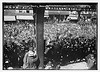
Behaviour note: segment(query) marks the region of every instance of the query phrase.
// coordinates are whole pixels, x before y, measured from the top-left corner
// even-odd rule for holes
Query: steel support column
[[[39,69],[43,69],[44,63],[43,64],[44,60],[44,36],[43,38],[44,32],[44,12],[45,8],[43,7],[34,7],[33,10],[35,14],[35,18],[34,16],[35,20],[36,27],[37,33],[36,35],[37,39],[37,53],[39,57],[40,62],[39,67]]]

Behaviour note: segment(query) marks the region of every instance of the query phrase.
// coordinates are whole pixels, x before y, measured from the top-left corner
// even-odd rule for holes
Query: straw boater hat
[[[29,56],[36,56],[36,51],[33,51],[29,50],[28,55]]]
[[[35,52],[31,51],[29,51],[28,54],[28,56],[35,56]]]

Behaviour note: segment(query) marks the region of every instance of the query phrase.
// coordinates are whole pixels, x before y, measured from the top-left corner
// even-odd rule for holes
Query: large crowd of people
[[[77,63],[82,62],[87,62],[87,57],[87,56],[92,54],[94,58],[95,59],[90,61],[93,62],[88,65],[92,65],[87,69],[96,69],[97,57],[97,24],[92,22],[93,21],[78,21],[77,23],[69,22],[65,23],[67,22],[55,23],[51,24],[47,23],[44,24],[44,39],[46,44],[45,45],[45,57],[44,61],[46,70],[47,68],[50,69],[64,69],[60,67],[65,66],[67,70],[67,65],[76,63],[77,66]],[[88,60],[91,59],[90,57]],[[87,64],[89,63],[85,63]],[[72,69],[71,67],[70,69]]]
[[[97,40],[96,37],[94,37],[91,39],[87,39],[84,37],[79,37],[74,39],[66,38],[62,39],[64,40],[59,41],[59,40],[54,42],[53,44],[48,46],[47,44],[46,48],[49,48],[49,52],[48,50],[47,54],[45,54],[45,60],[46,58],[45,62],[46,64],[49,60],[50,61],[55,65],[55,63],[58,63],[56,66],[59,64],[62,66],[67,65],[71,63],[73,63],[82,62],[84,58],[90,54],[93,54],[95,58],[96,61],[97,56],[96,58],[97,54],[96,41]]]
[[[60,69],[60,66],[65,66],[69,64],[80,62],[83,62],[89,54],[93,54],[95,60],[95,64],[92,65],[96,65],[97,61],[97,46],[96,48],[97,41],[96,32],[97,26],[98,25],[89,23],[85,24],[84,22],[84,24],[66,23],[62,23],[60,24],[44,24],[44,39],[46,44],[45,44],[44,61],[44,69]],[[4,55],[3,55],[4,60],[3,64],[5,69],[9,68],[7,67],[19,68],[23,68],[23,60],[26,53],[28,52],[29,48],[29,47],[36,46],[35,34],[34,29],[35,31],[35,27],[31,21],[31,23],[27,22],[23,21],[25,22],[20,21],[20,22],[16,24],[16,22],[6,23],[5,21],[4,26],[4,42],[3,49]],[[35,66],[32,68],[35,69]],[[36,50],[35,48],[34,50]]]
[[[3,61],[4,69],[7,69],[9,67],[17,68],[21,68],[23,65],[23,59],[25,54],[29,49],[29,47],[33,47],[34,45],[34,50],[36,50],[36,37],[35,33],[36,35],[35,28],[35,24],[34,26],[33,21],[21,21],[23,20],[16,22],[4,22],[4,37],[3,52]]]
[[[54,20],[50,20],[50,18],[44,22],[44,46],[44,69],[64,69],[63,66],[68,66],[71,64],[79,63],[82,62],[86,64],[87,64],[86,70],[87,69],[97,69],[97,21],[94,21],[86,19],[85,20],[81,19],[76,21],[73,21],[65,19],[65,18],[58,21],[58,19],[54,18]],[[13,21],[3,23],[4,27],[3,32],[4,36],[3,45],[3,69],[24,69],[38,69],[39,63],[39,58],[36,50],[36,26],[35,26],[33,21],[29,20],[19,20],[12,22]],[[72,68],[68,68],[69,69],[71,69]],[[66,69],[67,69],[67,67],[65,68]],[[88,67],[90,68],[87,68]]]

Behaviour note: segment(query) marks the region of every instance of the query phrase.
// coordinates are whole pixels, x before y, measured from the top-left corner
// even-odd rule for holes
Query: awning
[[[23,16],[19,15],[21,16],[16,16],[17,19],[22,20],[34,20],[33,16]]]
[[[4,21],[16,21],[16,20],[15,16],[4,16]]]

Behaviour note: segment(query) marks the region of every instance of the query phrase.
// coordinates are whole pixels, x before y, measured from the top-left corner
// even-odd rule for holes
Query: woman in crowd
[[[36,69],[37,68],[36,61],[38,61],[38,56],[35,50],[34,52],[32,47],[30,47],[29,50],[25,55],[23,60],[24,64],[23,65],[23,69]]]

